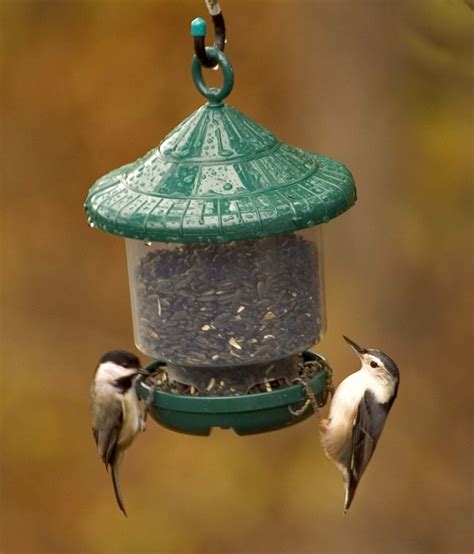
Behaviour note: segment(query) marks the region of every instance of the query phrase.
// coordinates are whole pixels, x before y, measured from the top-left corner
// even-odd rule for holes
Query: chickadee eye
[[[373,368],[377,368],[378,366],[378,364],[374,361],[373,360],[370,364],[371,367]]]

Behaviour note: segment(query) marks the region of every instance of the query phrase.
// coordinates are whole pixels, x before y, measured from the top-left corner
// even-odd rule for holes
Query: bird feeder
[[[233,68],[219,48],[205,48],[206,56],[223,71],[223,86],[219,89],[207,87],[202,74],[203,62],[195,55],[192,64],[193,82],[208,102],[183,121],[155,148],[136,161],[111,172],[95,182],[84,205],[90,226],[125,238],[135,343],[139,350],[155,360],[148,369],[164,371],[166,387],[156,387],[150,413],[159,423],[177,431],[207,435],[213,427],[231,427],[239,434],[262,432],[297,423],[311,414],[311,408],[303,413],[293,410],[305,402],[305,382],[323,405],[329,382],[329,368],[320,357],[306,350],[318,343],[326,327],[321,226],[347,210],[356,200],[355,186],[349,169],[335,160],[288,145],[275,138],[274,134],[224,102],[233,87]],[[141,382],[138,393],[145,399],[150,393],[150,385]],[[192,27],[197,34],[201,20]]]

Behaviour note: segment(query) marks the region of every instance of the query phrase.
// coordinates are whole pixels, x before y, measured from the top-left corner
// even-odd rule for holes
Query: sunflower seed
[[[218,324],[220,324],[230,319],[231,318],[231,314],[226,312],[222,312],[214,318],[213,323]]]
[[[216,382],[215,378],[211,378],[207,387],[207,390],[210,391],[213,389],[216,383]]]
[[[234,348],[241,350],[242,348],[238,342],[232,337],[232,338],[228,340],[228,343]]]

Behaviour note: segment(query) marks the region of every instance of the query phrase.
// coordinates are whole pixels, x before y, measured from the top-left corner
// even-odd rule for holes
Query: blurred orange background
[[[322,455],[314,418],[288,430],[244,438],[218,429],[207,439],[177,434],[151,423],[129,452],[122,467],[122,486],[129,516],[126,521],[115,505],[111,483],[97,454],[90,427],[89,387],[97,360],[103,352],[119,347],[134,350],[123,240],[87,227],[82,205],[89,188],[99,176],[144,154],[203,102],[189,78],[193,47],[188,24],[197,15],[209,19],[203,1],[3,1],[1,5],[2,49],[1,135],[2,141],[2,326],[0,551],[5,554],[54,553],[305,554],[359,553],[363,554],[456,553],[472,552],[472,347],[472,116],[474,11],[463,0],[222,1],[228,32],[227,52],[237,77],[229,103],[271,130],[285,142],[339,159],[352,170],[360,193],[357,206],[325,227],[328,332],[316,349],[332,362],[336,384],[357,368],[357,361],[340,336],[344,333],[365,346],[381,348],[397,361],[402,375],[400,391],[380,443],[348,515],[342,515],[343,487],[338,470]],[[219,83],[220,75],[205,73],[209,81]]]

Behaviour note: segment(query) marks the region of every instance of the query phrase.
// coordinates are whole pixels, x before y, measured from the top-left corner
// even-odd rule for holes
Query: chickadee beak
[[[343,335],[343,337],[347,343],[351,346],[360,358],[365,354],[368,353],[366,349],[361,347],[358,345],[353,341],[347,337]]]

